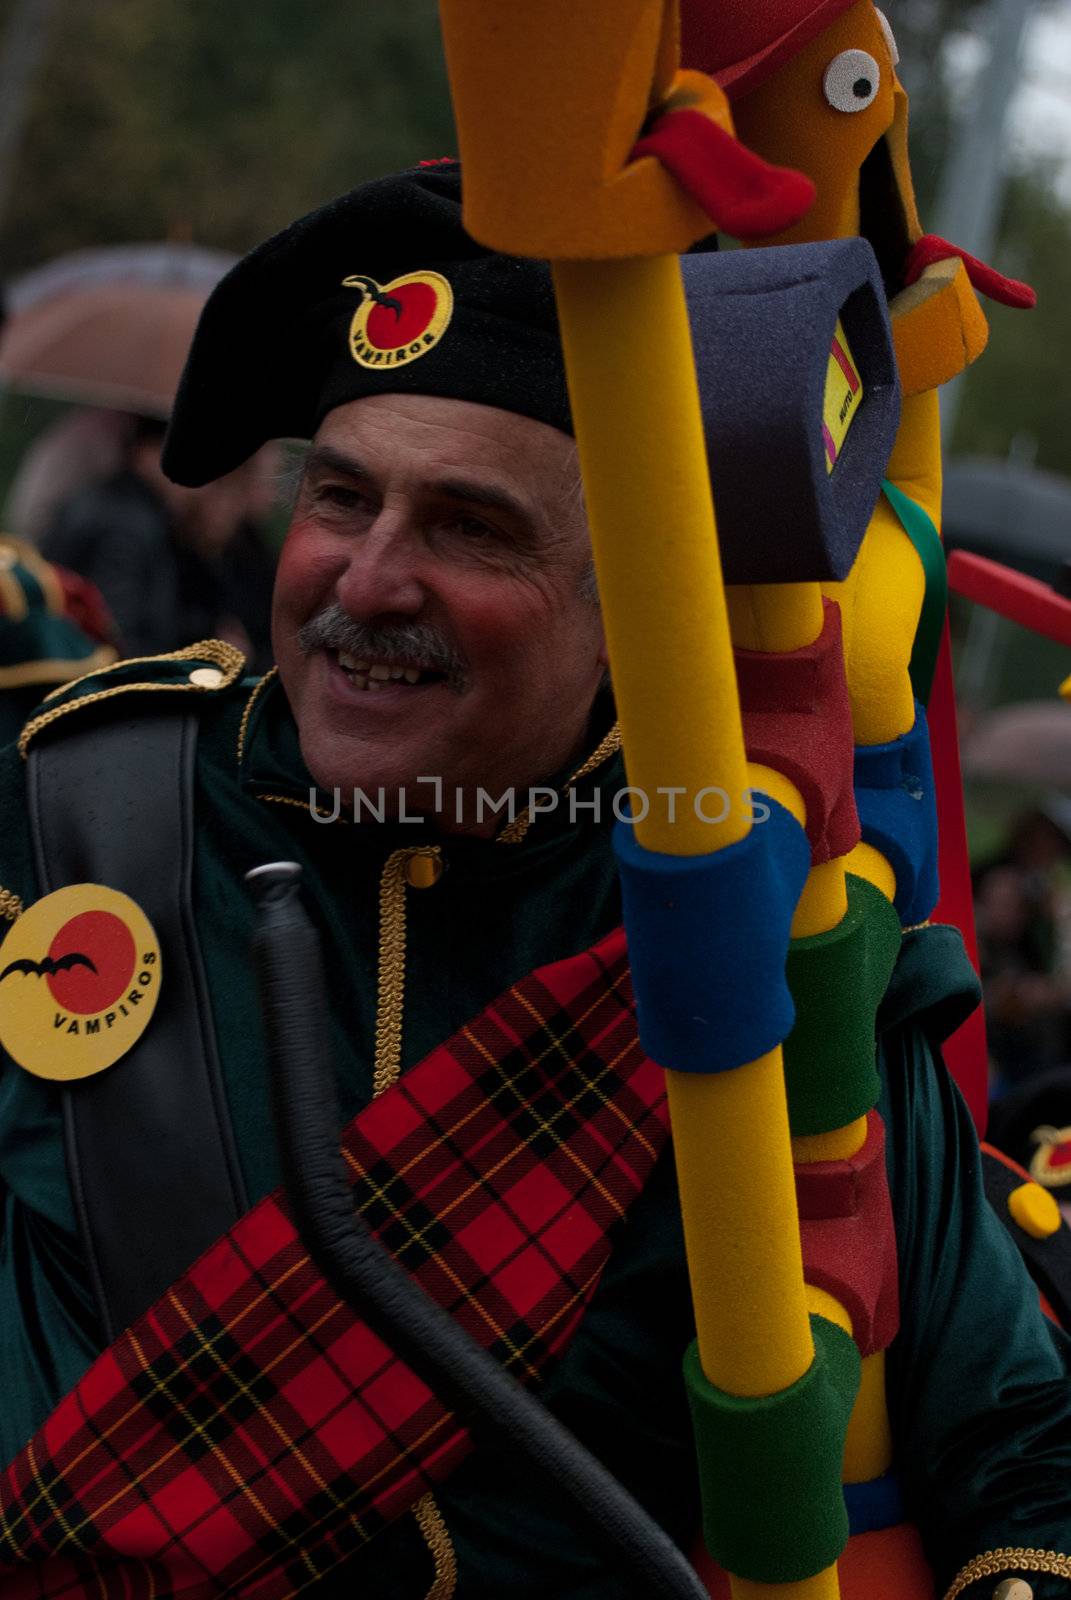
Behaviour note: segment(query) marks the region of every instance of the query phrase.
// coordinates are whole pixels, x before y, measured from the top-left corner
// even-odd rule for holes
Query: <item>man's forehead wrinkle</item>
[[[372,472],[365,463],[356,456],[329,444],[324,443],[318,444],[313,443],[307,452],[304,463],[305,474],[313,474],[318,471],[338,471],[353,477],[365,479],[372,477]]]

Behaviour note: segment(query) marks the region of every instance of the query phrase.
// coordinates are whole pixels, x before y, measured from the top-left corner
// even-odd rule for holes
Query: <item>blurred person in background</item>
[[[131,421],[127,412],[95,406],[78,406],[71,409],[36,436],[20,460],[4,506],[3,525],[7,532],[33,546],[38,546],[62,504],[78,492],[113,475],[121,465]]]
[[[1071,799],[1053,794],[1039,805],[1021,813],[1013,824],[1006,849],[976,874],[975,901],[990,1053],[995,1074],[993,1093],[998,1096],[1032,1076],[1071,1063],[1071,882]]]
[[[99,588],[116,619],[124,655],[164,654],[211,636],[223,638],[245,652],[258,671],[270,664],[269,612],[274,565],[258,526],[271,502],[269,459],[255,460],[207,489],[188,490],[171,483],[161,472],[160,459],[166,423],[156,418],[133,418],[118,469],[102,481],[86,485],[60,505],[40,541],[43,555],[87,577]]]
[[[53,689],[81,675],[98,670],[117,659],[112,624],[98,592],[85,579],[46,564],[27,544],[11,538],[0,537],[0,746],[15,741],[31,710]]]

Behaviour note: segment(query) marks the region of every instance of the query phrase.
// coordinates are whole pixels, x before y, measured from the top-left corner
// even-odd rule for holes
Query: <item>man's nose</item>
[[[369,618],[385,614],[416,615],[424,606],[425,594],[419,571],[419,543],[412,533],[393,518],[384,515],[370,528],[354,539],[347,563],[336,584],[337,600],[351,616]]]

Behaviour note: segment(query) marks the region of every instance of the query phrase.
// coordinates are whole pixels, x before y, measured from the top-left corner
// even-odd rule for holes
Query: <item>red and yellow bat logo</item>
[[[134,900],[100,885],[82,884],[58,890],[33,904],[15,922],[0,947],[0,1043],[17,1063],[36,1076],[65,1081],[91,1076],[118,1061],[143,1034],[156,1006],[161,980],[160,946],[150,923]]]
[[[407,274],[383,285],[367,275],[354,274],[343,280],[343,286],[360,291],[362,298],[350,324],[349,347],[354,360],[368,368],[396,367],[418,359],[436,346],[449,325],[453,312],[453,291],[447,279],[435,272],[422,270]]]

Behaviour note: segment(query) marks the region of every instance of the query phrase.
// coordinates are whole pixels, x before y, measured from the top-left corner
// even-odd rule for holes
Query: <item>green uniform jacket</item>
[[[902,1484],[937,1571],[938,1595],[967,1560],[999,1546],[1071,1551],[1071,1348],[1044,1320],[1016,1251],[982,1197],[976,1136],[965,1106],[939,1060],[937,1044],[976,1001],[976,981],[954,931],[933,927],[908,934],[880,1019],[881,1105],[900,1259],[902,1328],[889,1360],[889,1398]],[[396,848],[431,841],[422,825],[314,821],[294,724],[277,679],[241,683],[228,671],[220,688],[188,687],[201,718],[196,797],[195,899],[229,1104],[251,1202],[278,1184],[259,1014],[248,954],[253,908],[242,876],[254,865],[287,857],[303,864],[305,902],[323,937],[342,1110],[348,1120],[371,1098],[380,872]],[[532,967],[583,951],[621,920],[611,840],[612,798],[625,783],[619,755],[609,754],[562,802],[514,844],[452,837],[441,842],[448,870],[432,888],[408,891],[403,1068],[411,1065]],[[620,1230],[608,1268],[570,1349],[543,1387],[543,1398],[685,1546],[699,1527],[696,1474],[679,1362],[693,1331],[672,1160],[665,1157]],[[55,1089],[0,1058],[0,1458],[10,1460],[102,1347],[75,1228]],[[459,1599],[627,1600],[632,1591],[577,1534],[567,1508],[530,1485],[512,1461],[481,1448],[435,1494],[459,1564]],[[434,1581],[433,1553],[408,1514],[360,1554],[337,1581],[366,1600],[421,1600]],[[52,738],[170,686],[187,686],[196,661],[127,662],[60,692],[49,707],[71,707],[34,736]],[[0,888],[31,903],[36,893],[23,814],[23,762],[13,747],[0,754]],[[1036,1578],[1037,1597],[1067,1595],[1065,1579]],[[126,685],[129,691],[88,706],[88,693]],[[607,730],[608,707],[597,708],[591,745]],[[966,1592],[989,1597],[993,1578]]]

